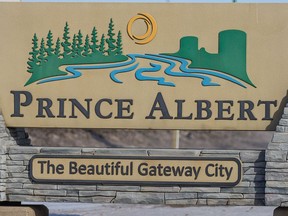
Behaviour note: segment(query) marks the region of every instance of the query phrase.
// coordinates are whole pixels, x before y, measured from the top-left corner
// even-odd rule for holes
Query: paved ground
[[[43,203],[48,207],[50,212],[50,216],[104,216],[108,215],[119,216],[172,216],[236,216],[272,216],[274,211],[275,207],[176,207],[156,205],[130,205],[126,204],[122,205],[118,204],[89,204],[67,203]]]

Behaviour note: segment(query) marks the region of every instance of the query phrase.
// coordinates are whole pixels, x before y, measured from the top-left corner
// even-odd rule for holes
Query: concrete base
[[[275,209],[273,215],[274,216],[287,216],[288,214],[288,208],[286,207],[279,207]]]
[[[23,205],[19,206],[0,206],[0,215],[3,216],[49,216],[49,211],[46,206],[42,205],[33,205],[26,206]]]

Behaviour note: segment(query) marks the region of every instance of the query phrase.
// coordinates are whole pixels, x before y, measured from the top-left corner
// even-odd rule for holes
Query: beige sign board
[[[242,175],[242,166],[240,161],[235,158],[184,158],[138,157],[88,157],[58,156],[54,157],[48,156],[34,156],[30,162],[31,166],[30,175],[33,181],[38,182],[87,183],[87,184],[104,183],[133,183],[180,184],[188,184],[204,186],[235,186],[241,181]]]
[[[288,55],[288,12],[288,4],[134,4],[78,3],[0,3],[0,61],[1,65],[0,98],[1,107],[7,126],[14,127],[57,127],[80,128],[133,128],[156,129],[273,130],[287,96],[288,80],[288,67],[286,59]]]

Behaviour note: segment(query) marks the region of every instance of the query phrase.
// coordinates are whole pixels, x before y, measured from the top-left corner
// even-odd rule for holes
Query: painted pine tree
[[[100,43],[99,50],[102,55],[104,55],[105,51],[105,36],[103,33],[101,39]]]
[[[37,63],[38,61],[37,56],[39,52],[38,47],[38,39],[36,33],[35,33],[32,39],[32,45],[33,43],[32,50],[32,51],[28,53],[32,56],[29,58],[28,59],[28,63],[27,61],[28,66],[28,70],[26,70],[30,73],[32,73],[36,71],[34,70],[38,67]]]
[[[73,36],[72,44],[71,48],[72,47],[71,55],[73,58],[76,57],[77,53],[77,39],[75,33]]]
[[[64,51],[63,54],[63,58],[66,58],[71,52],[71,47],[70,49],[71,43],[69,41],[70,37],[69,36],[69,26],[67,21],[64,28],[64,32],[63,37],[64,42],[61,43],[62,46]]]
[[[92,52],[92,54],[97,54],[100,52],[98,51],[99,45],[96,43],[98,43],[97,36],[98,33],[96,27],[94,27],[91,34],[91,43],[90,48]]]
[[[50,29],[47,35],[47,39],[46,48],[45,50],[48,56],[52,56],[53,54],[54,49],[53,46],[54,45],[53,42],[53,35]]]
[[[90,51],[90,43],[89,45],[90,42],[89,37],[90,36],[86,35],[84,49],[83,50],[83,54],[81,54],[85,57],[87,57],[89,55]]]
[[[45,47],[44,38],[42,38],[40,47],[39,52],[38,58],[39,62],[39,65],[42,66],[43,66],[43,65],[46,61],[46,56]]]
[[[115,51],[116,47],[115,43],[116,41],[114,38],[115,35],[114,30],[114,24],[112,18],[110,20],[108,31],[108,39],[107,37],[106,42],[108,45],[108,49],[106,51],[108,54],[108,56],[112,56],[115,55]]]
[[[81,31],[80,29],[77,35],[77,56],[82,56],[82,52],[84,48],[83,45],[83,39],[82,41],[83,36],[81,32]]]
[[[122,55],[123,54],[122,41],[122,35],[120,31],[119,30],[117,37],[117,43],[116,41],[117,46],[116,51],[116,55]]]
[[[54,52],[54,55],[59,58],[60,56],[60,40],[61,39],[57,38],[56,44]]]

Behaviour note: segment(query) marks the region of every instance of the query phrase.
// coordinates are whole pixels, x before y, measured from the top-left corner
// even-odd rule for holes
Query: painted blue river
[[[163,76],[150,76],[154,73],[159,72],[163,66],[165,75],[176,77],[188,77],[200,79],[202,86],[219,86],[220,84],[212,81],[212,78],[215,77],[223,79],[238,85],[244,88],[247,88],[242,82],[235,78],[224,73],[215,70],[198,68],[188,68],[190,61],[182,58],[175,57],[164,55],[144,54],[128,54],[129,60],[124,62],[114,63],[97,64],[91,65],[80,65],[66,66],[65,70],[69,73],[63,76],[59,76],[47,78],[42,80],[38,82],[38,84],[69,79],[77,78],[82,76],[82,70],[107,69],[111,69],[110,77],[113,82],[120,83],[124,83],[116,77],[119,74],[135,72],[135,78],[140,81],[152,81],[156,82],[160,85],[175,87],[176,85],[174,82],[166,81]],[[138,64],[137,59],[144,59],[151,60],[150,67],[139,67],[139,62]],[[181,65],[177,67],[177,63]]]

